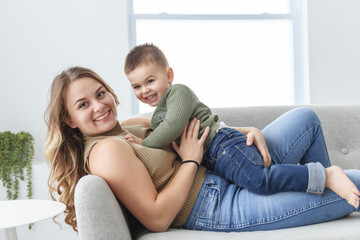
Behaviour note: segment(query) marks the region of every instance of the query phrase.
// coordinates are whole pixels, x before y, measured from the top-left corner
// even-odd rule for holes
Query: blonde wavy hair
[[[45,146],[45,158],[50,169],[50,173],[48,181],[50,195],[53,200],[57,199],[66,205],[65,216],[65,222],[71,226],[77,232],[77,225],[74,202],[74,193],[76,184],[81,177],[88,174],[84,168],[84,139],[83,135],[78,128],[72,129],[64,122],[69,116],[66,107],[65,91],[72,82],[84,77],[90,77],[102,84],[108,92],[112,94],[117,105],[119,104],[118,98],[108,84],[97,74],[93,71],[89,69],[81,67],[73,67],[64,71],[53,80],[50,90],[50,99],[45,114],[45,121],[47,126],[47,130]]]

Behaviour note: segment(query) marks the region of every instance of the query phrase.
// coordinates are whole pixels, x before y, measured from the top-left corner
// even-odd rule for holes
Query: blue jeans
[[[271,194],[279,192],[291,191],[315,193],[323,193],[325,186],[325,167],[330,167],[330,162],[325,143],[322,128],[320,121],[314,112],[307,108],[297,108],[286,113],[267,126],[262,132],[265,138],[272,161],[271,165],[268,169],[264,165],[262,157],[254,145],[250,146],[246,146],[246,136],[237,130],[230,128],[220,128],[208,147],[203,159],[204,165],[210,170],[218,174],[231,183],[255,193],[262,194]]]
[[[196,230],[219,231],[244,231],[269,230],[301,226],[333,220],[342,217],[355,211],[359,211],[359,208],[355,209],[339,196],[327,188],[322,195],[302,193],[300,192],[283,192],[271,195],[261,195],[249,192],[248,190],[240,188],[208,170],[203,184],[193,208],[186,222],[181,228]],[[345,170],[346,173],[358,188],[360,188],[360,170]]]

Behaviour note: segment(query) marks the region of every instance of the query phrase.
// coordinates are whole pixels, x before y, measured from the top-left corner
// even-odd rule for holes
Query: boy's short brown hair
[[[125,65],[124,70],[126,75],[133,71],[133,70],[141,64],[146,63],[154,63],[161,67],[165,69],[169,67],[169,65],[165,55],[164,54],[158,47],[151,43],[144,43],[146,44],[139,45],[134,47],[128,54],[125,61]]]

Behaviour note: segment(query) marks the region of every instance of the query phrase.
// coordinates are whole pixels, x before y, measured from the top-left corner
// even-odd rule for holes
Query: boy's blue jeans
[[[330,167],[330,162],[326,146],[320,121],[315,113],[311,110],[307,108],[297,108],[286,113],[277,119],[262,130],[265,139],[272,159],[272,162],[269,168],[265,167],[261,156],[255,145],[249,146],[246,145],[246,136],[237,130],[230,128],[220,128],[207,149],[203,161],[207,168],[222,176],[222,177],[238,186],[259,194],[272,194],[278,192],[293,191],[315,193],[323,193],[325,186],[325,167]]]
[[[346,201],[329,189],[325,189],[322,195],[291,191],[268,195],[257,194],[237,186],[219,175],[208,170],[204,182],[188,219],[182,227],[186,229],[216,231],[244,231],[269,230],[307,225],[337,219],[360,209],[353,207]],[[243,157],[242,161],[246,167],[241,170],[248,178],[243,177],[246,187],[256,191],[280,191],[288,189],[313,190],[322,185],[323,177],[318,181],[312,172],[312,163],[319,162],[326,167],[330,166],[330,163],[319,119],[309,108],[300,108],[288,112],[262,130],[272,159],[272,167],[268,170],[262,166],[258,153],[254,152],[254,147],[249,151],[243,151],[248,155],[253,154],[251,158]],[[243,153],[239,149],[245,146],[241,143],[240,145],[232,144],[236,148],[229,151],[224,149],[226,141],[220,142],[215,140],[212,145],[208,147],[207,152],[208,163],[216,169],[222,175],[232,180],[240,171],[241,167],[236,164],[233,154],[237,151]],[[360,189],[360,170],[344,170],[356,186]],[[230,129],[223,129],[215,139],[226,138],[234,132]],[[230,156],[224,160],[222,154]],[[288,172],[281,170],[282,165]],[[245,137],[239,134],[240,139]],[[220,161],[222,165],[217,166]],[[227,163],[231,166],[227,168]]]

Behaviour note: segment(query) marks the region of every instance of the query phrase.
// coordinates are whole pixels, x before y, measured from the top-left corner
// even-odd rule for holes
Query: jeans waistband
[[[217,130],[216,129],[216,134],[220,129],[225,128],[229,127],[228,126],[222,121],[218,123],[220,124]]]

